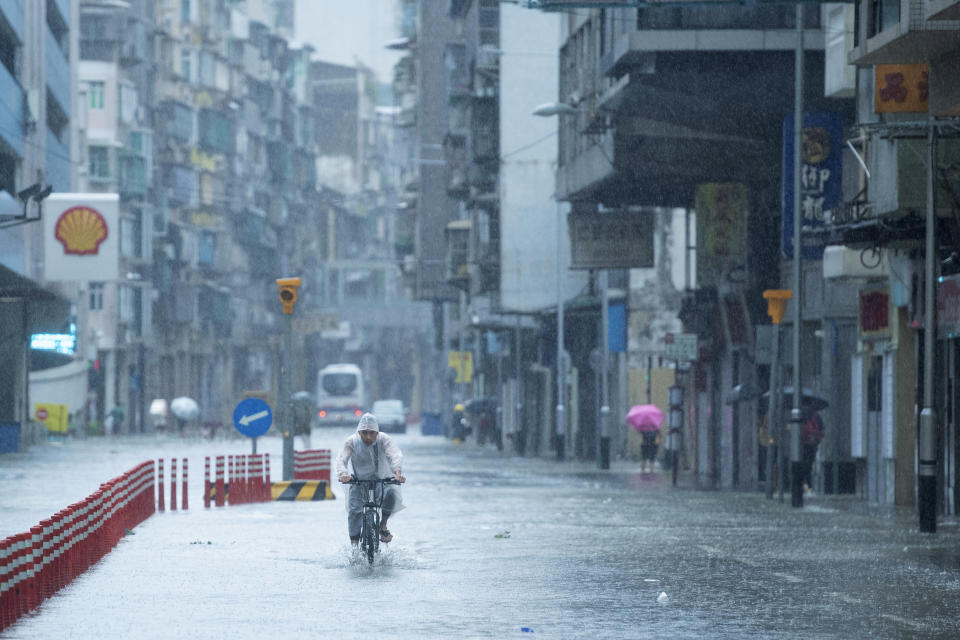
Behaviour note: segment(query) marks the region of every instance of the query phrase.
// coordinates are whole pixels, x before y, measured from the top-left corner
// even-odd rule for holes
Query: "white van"
[[[362,371],[357,365],[346,363],[336,363],[324,367],[318,372],[317,389],[317,426],[355,426],[365,409],[366,403]]]

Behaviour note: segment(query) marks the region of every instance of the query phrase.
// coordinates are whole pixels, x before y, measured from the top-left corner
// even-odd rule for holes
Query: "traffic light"
[[[281,278],[276,280],[279,290],[279,299],[283,306],[284,313],[289,315],[293,313],[293,306],[298,298],[297,292],[301,282],[301,277],[293,277],[289,278]]]

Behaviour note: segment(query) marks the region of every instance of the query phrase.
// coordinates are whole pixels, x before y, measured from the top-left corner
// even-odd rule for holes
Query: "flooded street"
[[[192,637],[241,639],[306,634],[310,637],[369,638],[576,638],[677,637],[744,638],[956,637],[960,632],[960,550],[956,528],[947,525],[935,536],[918,533],[911,514],[877,513],[814,497],[799,512],[757,494],[706,492],[671,487],[667,476],[635,473],[630,463],[616,463],[609,474],[587,464],[501,457],[494,451],[411,434],[395,436],[405,455],[405,510],[390,521],[395,538],[371,567],[349,551],[342,487],[334,486],[338,501],[265,503],[202,509],[203,455],[250,451],[248,441],[104,440],[74,441],[5,458],[0,474],[0,535],[20,530],[95,489],[97,484],[144,460],[174,454],[191,458],[190,510],[154,514],[96,566],[1,635],[5,638]],[[312,447],[337,449],[349,429],[314,431]],[[280,472],[280,440],[262,439],[258,451],[270,451],[275,481]]]

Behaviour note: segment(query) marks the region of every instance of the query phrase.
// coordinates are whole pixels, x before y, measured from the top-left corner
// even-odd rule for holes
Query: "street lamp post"
[[[562,459],[567,457],[571,445],[567,436],[567,423],[566,402],[567,390],[566,375],[567,371],[564,344],[564,322],[563,275],[565,270],[562,233],[563,229],[562,213],[559,200],[557,200],[557,251],[556,256],[557,270],[556,274],[557,314],[556,322],[557,326],[556,365],[557,401],[555,415],[555,433],[557,437],[557,458]],[[576,114],[580,109],[562,102],[541,104],[532,111],[532,115],[546,117]]]
[[[609,405],[609,388],[608,299],[607,270],[602,268],[598,274],[598,285],[601,291],[601,340],[600,357],[601,379],[601,399],[598,450],[598,462],[601,469],[610,469],[610,427],[611,411]],[[563,255],[560,234],[562,230],[562,219],[559,214],[559,201],[558,203],[558,246],[557,261],[558,265],[557,292],[558,335],[557,340],[558,395],[557,410],[557,435],[560,436],[560,431],[565,425],[565,397],[566,393],[565,382],[565,370],[563,352],[563,309],[561,279],[562,271],[560,267]],[[552,102],[540,105],[533,110],[531,114],[542,117],[572,115],[585,110],[563,102]]]
[[[564,342],[564,307],[562,281],[562,276],[565,266],[562,239],[562,221],[559,202],[557,202],[557,234],[556,271],[557,303],[556,318],[557,328],[556,351],[556,373],[557,393],[556,416],[555,430],[557,438],[557,459],[564,459],[566,455],[567,441],[566,398],[567,393]]]

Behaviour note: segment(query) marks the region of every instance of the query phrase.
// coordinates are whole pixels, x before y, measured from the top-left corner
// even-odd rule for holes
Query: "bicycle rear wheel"
[[[377,539],[377,534],[374,515],[374,512],[366,512],[364,515],[362,536],[366,554],[369,563],[373,565]]]

